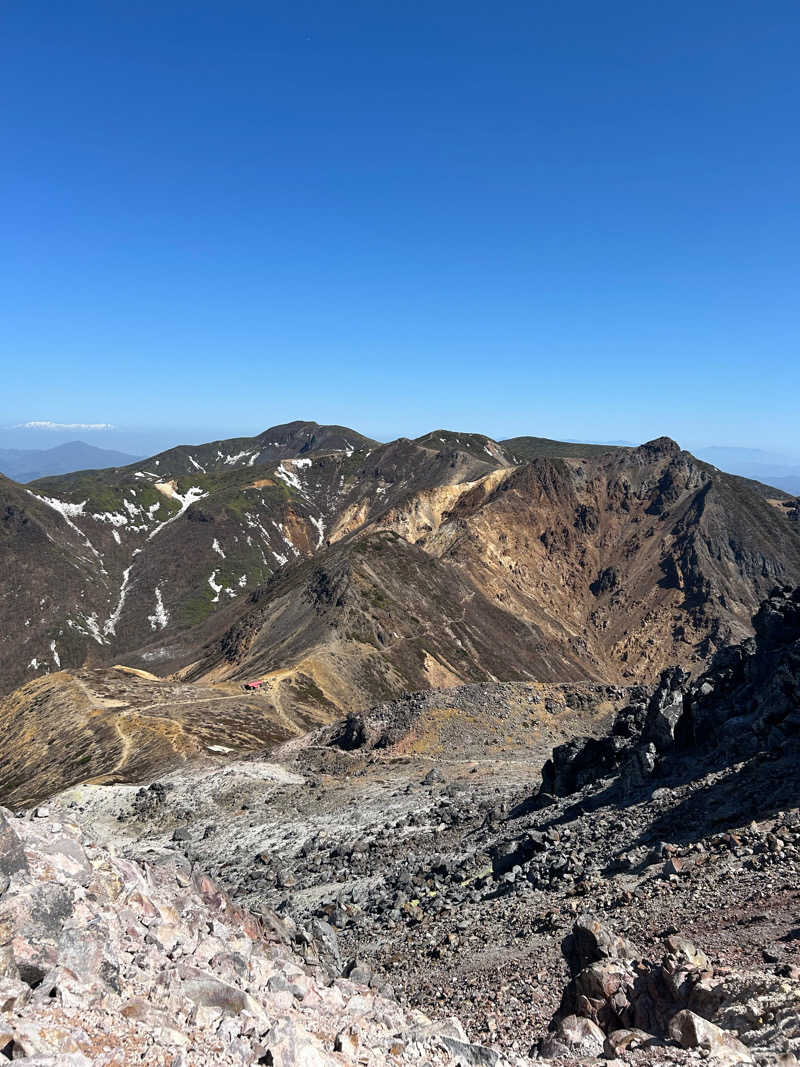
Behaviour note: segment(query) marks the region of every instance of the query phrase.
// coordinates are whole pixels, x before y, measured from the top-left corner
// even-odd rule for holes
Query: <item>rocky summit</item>
[[[705,465],[667,439],[615,448],[441,431],[382,444],[343,427],[293,422],[251,438],[174,449],[130,466],[0,486],[5,593],[0,663],[0,1061],[40,1065],[401,1065],[730,1064],[791,1065],[800,1059],[800,532],[793,498]]]

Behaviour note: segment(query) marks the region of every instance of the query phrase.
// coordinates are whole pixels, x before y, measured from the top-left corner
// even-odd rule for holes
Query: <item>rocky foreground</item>
[[[325,923],[313,923],[309,932],[268,912],[257,918],[237,906],[204,875],[177,863],[149,867],[128,862],[91,843],[76,825],[47,817],[19,820],[0,810],[0,868],[3,892],[0,902],[0,1061],[30,1064],[113,1067],[136,1063],[176,1065],[276,1064],[280,1067],[352,1064],[481,1062],[484,1051],[471,1045],[457,1020],[434,1023],[419,1011],[404,1012],[395,1001],[337,974],[341,967],[334,931]]]
[[[269,763],[258,760],[175,772],[146,786],[84,787],[18,819],[6,815],[0,837],[3,1055],[36,1063],[521,1064],[544,1058],[556,1063],[615,1062],[651,1064],[700,1062],[793,1064],[800,1052],[800,590],[776,589],[754,618],[755,638],[718,654],[710,670],[695,681],[671,668],[656,687],[620,690],[573,687],[548,694],[520,686],[455,690],[449,712],[431,697],[411,697],[285,746]],[[567,737],[562,724],[578,716],[594,736]],[[541,741],[525,750],[516,739],[526,722]]]
[[[91,844],[75,825],[44,816],[23,821],[0,812],[0,868],[4,892],[0,902],[0,1056],[4,1062],[81,1067],[141,1063],[171,1065],[275,1064],[281,1067],[356,1064],[521,1064],[531,1061],[472,1044],[457,1019],[433,1022],[419,1010],[404,1011],[393,997],[368,989],[369,969],[352,965],[344,979],[335,931],[319,920],[306,930],[267,911],[258,918],[240,908],[207,877],[176,862],[140,867]],[[714,968],[707,956],[682,936],[667,936],[661,961],[644,958],[636,947],[589,916],[580,916],[562,947],[571,972],[551,1032],[530,1055],[576,1062],[602,1055],[654,1062],[687,1062],[699,1055],[728,1063],[793,1063],[800,1048],[800,979]]]

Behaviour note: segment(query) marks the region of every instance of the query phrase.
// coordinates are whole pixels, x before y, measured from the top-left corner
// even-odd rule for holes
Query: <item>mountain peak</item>
[[[666,455],[672,455],[680,453],[682,451],[677,442],[667,436],[660,436],[639,446],[639,450],[645,450],[651,453]]]
[[[282,424],[278,424],[268,428],[257,435],[258,439],[263,439],[282,435],[295,434],[303,430],[310,431],[316,430],[320,428],[320,424],[312,420],[294,420]]]

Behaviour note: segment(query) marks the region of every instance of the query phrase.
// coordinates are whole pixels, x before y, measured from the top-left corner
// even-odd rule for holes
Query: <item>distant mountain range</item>
[[[0,472],[15,481],[24,483],[44,477],[75,472],[125,466],[137,461],[141,455],[110,448],[100,448],[81,441],[73,441],[49,448],[0,447]],[[759,481],[793,495],[800,494],[800,458],[760,449],[726,446],[709,446],[693,449],[696,456],[726,472]],[[578,446],[586,454],[596,454],[617,447],[635,447],[635,442],[624,440],[589,442],[569,439],[562,442],[550,441],[550,454],[557,455],[563,449]],[[537,448],[540,452],[548,438],[505,438],[506,445],[518,440],[538,442]]]
[[[173,448],[132,465],[41,478],[25,486],[0,476],[0,553],[4,574],[0,616],[0,691],[59,668],[123,663],[158,674],[239,682],[264,677],[276,706],[312,719],[411,690],[488,680],[647,680],[667,661],[702,666],[719,644],[749,634],[752,611],[776,582],[800,582],[800,526],[797,506],[778,490],[716,470],[665,438],[635,448],[578,444],[525,436],[500,442],[479,434],[440,430],[383,444],[345,427],[294,421],[248,437]]]
[[[81,470],[91,470],[123,466],[136,461],[138,457],[112,450],[98,448],[81,441],[74,441],[46,449],[26,449],[0,448],[0,471],[14,481],[25,483],[39,478],[70,473]]]
[[[793,457],[758,449],[721,446],[709,447],[696,449],[697,456],[725,471],[761,481],[791,494],[800,494],[800,461]]]

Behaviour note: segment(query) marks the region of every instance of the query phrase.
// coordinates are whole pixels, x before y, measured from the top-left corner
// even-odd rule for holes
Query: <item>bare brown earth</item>
[[[482,479],[437,516],[414,522],[409,508],[394,509],[378,522],[410,537],[440,559],[456,563],[474,584],[511,614],[538,627],[552,645],[570,648],[590,674],[607,679],[650,679],[665,662],[678,662],[697,669],[714,645],[740,639],[750,632],[750,617],[769,588],[800,565],[799,542],[785,522],[772,525],[764,499],[725,476],[719,477],[666,439],[635,449],[624,449],[588,459],[544,459]]]
[[[78,782],[110,783],[142,781],[185,763],[218,763],[250,753],[259,753],[308,728],[312,720],[292,720],[283,715],[263,694],[244,694],[236,686],[188,685],[143,677],[126,670],[102,669],[56,673],[29,683],[0,702],[0,735],[3,739],[3,758],[0,764],[0,794],[4,803],[16,809],[34,803]]]
[[[700,669],[717,644],[746,635],[751,612],[771,583],[800,580],[800,527],[781,492],[716,471],[664,439],[635,448],[603,448],[525,438],[503,443],[478,435],[437,430],[421,438],[380,444],[344,428],[294,422],[252,438],[177,448],[129,467],[48,478],[24,487],[0,479],[0,564],[5,590],[0,606],[0,692],[57,669],[125,662],[164,676],[192,664],[220,675],[219,649],[230,645],[226,632],[251,628],[247,616],[274,594],[281,598],[292,581],[306,608],[315,613],[314,600],[301,592],[309,558],[334,581],[345,552],[353,574],[364,569],[354,557],[363,538],[389,530],[430,558],[427,564],[396,548],[399,572],[412,575],[410,597],[396,596],[395,585],[378,575],[371,608],[349,609],[348,626],[320,641],[308,613],[295,612],[296,634],[266,633],[253,670],[301,672],[344,711],[355,691],[362,705],[408,688],[497,678],[558,677],[627,680],[650,678],[667,659]],[[387,618],[405,641],[410,635],[395,624],[430,583],[429,602],[413,614],[433,631],[432,643],[377,674],[362,637]],[[474,601],[463,624],[509,641],[502,671],[474,640],[463,653],[446,632],[450,616],[458,620],[464,595]],[[348,661],[338,695],[330,645]]]
[[[800,572],[800,529],[742,480],[721,475],[663,439],[648,445],[584,458],[541,458],[521,466],[505,466],[470,481],[412,491],[371,519],[361,508],[343,511],[340,526],[332,528],[333,543],[309,560],[283,570],[244,603],[231,604],[194,633],[195,645],[184,641],[165,647],[163,665],[189,679],[266,679],[272,689],[280,682],[288,707],[349,711],[414,690],[476,682],[589,680],[620,683],[651,682],[666,661],[700,672],[718,646],[749,635],[753,610],[774,584]],[[129,656],[129,663],[148,664],[150,645]]]

